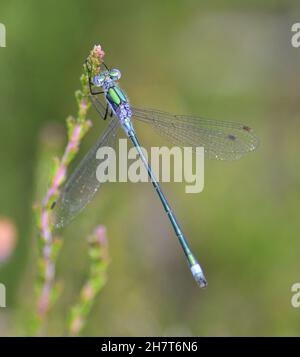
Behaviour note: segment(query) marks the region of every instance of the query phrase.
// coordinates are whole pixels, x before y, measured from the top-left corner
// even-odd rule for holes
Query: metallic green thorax
[[[113,110],[116,111],[120,104],[128,101],[127,98],[124,93],[119,86],[115,85],[111,87],[110,87],[107,92],[106,97],[110,104]]]

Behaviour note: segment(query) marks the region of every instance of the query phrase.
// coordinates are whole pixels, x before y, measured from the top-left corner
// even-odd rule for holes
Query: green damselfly
[[[64,186],[55,208],[56,214],[56,226],[61,227],[72,219],[90,202],[101,185],[96,176],[96,170],[98,163],[96,153],[99,148],[107,146],[115,147],[118,129],[122,126],[127,136],[133,144],[147,170],[148,174],[168,217],[185,254],[192,273],[199,287],[205,287],[207,283],[200,265],[191,250],[175,216],[166,198],[145,157],[140,145],[133,126],[133,119],[149,124],[170,141],[176,145],[194,147],[203,146],[207,157],[212,159],[227,160],[237,159],[256,148],[258,141],[252,129],[246,125],[230,122],[205,119],[192,116],[176,115],[150,109],[138,108],[130,105],[127,97],[117,83],[122,75],[118,69],[110,69],[103,63],[104,68],[96,75],[92,76],[93,71],[90,62],[85,62],[89,77],[90,98],[96,109],[103,119],[107,119],[109,110],[112,118],[106,130],[86,155]]]

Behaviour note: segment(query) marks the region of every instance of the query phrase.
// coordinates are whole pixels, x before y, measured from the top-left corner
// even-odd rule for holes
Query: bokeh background
[[[122,85],[134,105],[153,107],[172,112],[196,114],[206,117],[243,122],[256,129],[261,144],[257,151],[236,162],[205,162],[205,190],[199,194],[184,194],[184,184],[163,184],[164,189],[195,252],[204,267],[209,285],[205,291],[198,289],[187,267],[182,253],[151,184],[110,183],[103,188],[95,200],[78,218],[63,231],[64,243],[58,262],[58,279],[63,286],[62,295],[51,312],[45,335],[64,335],[67,312],[76,299],[87,272],[86,237],[97,224],[104,224],[107,228],[111,261],[108,273],[108,282],[98,297],[83,335],[143,336],[168,335],[200,336],[221,335],[300,335],[300,311],[291,306],[291,286],[300,280],[300,242],[299,238],[300,182],[299,150],[300,116],[300,50],[291,46],[291,24],[300,21],[300,5],[295,1],[228,1],[216,0],[204,3],[195,0],[145,1],[32,1],[1,0],[0,21],[5,24],[7,32],[7,48],[0,48],[0,173],[0,224],[7,241],[0,246],[0,280],[7,288],[7,309],[0,309],[0,335],[27,335],[30,322],[30,311],[34,309],[34,280],[36,268],[36,232],[32,210],[33,202],[41,197],[46,187],[53,151],[61,152],[65,139],[65,118],[76,111],[74,92],[78,87],[83,62],[94,43],[100,43],[106,52],[106,62],[122,71]],[[91,111],[94,126],[85,139],[78,158],[86,152],[106,125]],[[146,146],[166,144],[153,130],[140,124],[136,129]]]

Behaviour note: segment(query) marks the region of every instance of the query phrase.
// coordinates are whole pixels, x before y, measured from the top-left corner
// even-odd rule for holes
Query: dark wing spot
[[[251,132],[252,129],[249,127],[244,125],[242,128],[244,130],[248,132]]]
[[[56,206],[56,201],[54,201],[51,206],[51,210],[55,208],[54,207]]]
[[[236,136],[235,136],[231,134],[230,133],[227,137],[229,140],[234,141],[236,140]]]

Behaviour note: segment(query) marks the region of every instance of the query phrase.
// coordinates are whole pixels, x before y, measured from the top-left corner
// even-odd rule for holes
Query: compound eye
[[[96,75],[94,78],[93,82],[95,86],[100,87],[103,85],[105,78],[106,77],[102,74],[98,74],[100,75]]]
[[[114,80],[119,80],[121,77],[121,72],[117,69],[114,69],[110,70],[110,77]]]

